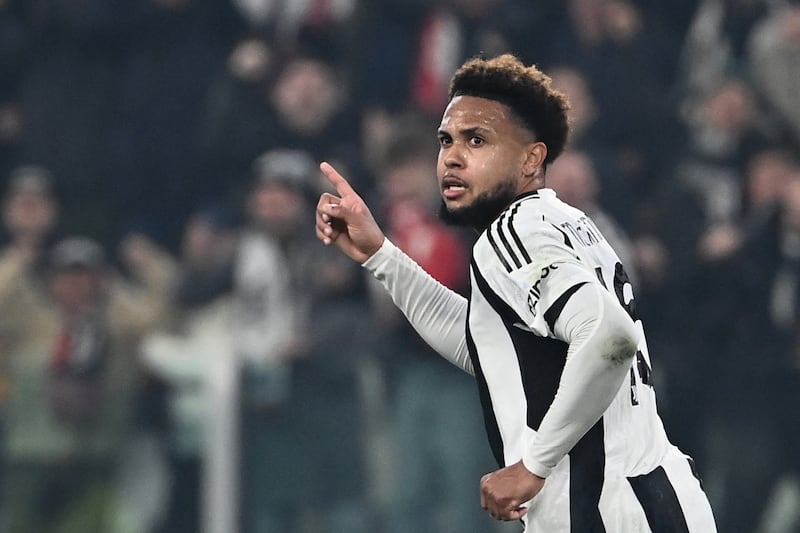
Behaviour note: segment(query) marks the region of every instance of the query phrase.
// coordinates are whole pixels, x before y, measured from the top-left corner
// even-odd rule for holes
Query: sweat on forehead
[[[509,121],[528,133],[535,138],[535,133],[530,131],[519,116],[504,103],[494,100],[464,95],[458,95],[451,100],[442,117],[441,127],[446,129],[454,118],[476,129],[483,127],[490,129],[495,129],[499,121]]]
[[[474,96],[456,96],[450,102],[445,110],[438,131],[452,134],[485,135],[485,133],[503,131],[512,132],[506,128],[513,126],[517,134],[525,138],[526,142],[536,141],[536,135],[503,103]]]
[[[493,93],[477,91],[465,91],[456,93],[453,97],[455,99],[462,97],[473,97],[495,102],[503,105],[496,108],[502,110],[502,118],[507,118],[513,120],[523,127],[529,130],[535,136],[539,138],[537,125],[526,115],[519,111],[523,109],[521,104],[515,103],[514,99],[507,96]],[[486,115],[500,115],[493,108],[490,112],[487,108]]]
[[[519,120],[522,125],[548,146],[547,164],[563,151],[568,131],[567,110],[569,106],[565,95],[551,88],[551,79],[533,65],[527,66],[512,54],[505,54],[491,59],[475,58],[467,61],[455,73],[450,83],[449,94],[451,99],[460,96],[473,96],[496,101],[506,105]]]

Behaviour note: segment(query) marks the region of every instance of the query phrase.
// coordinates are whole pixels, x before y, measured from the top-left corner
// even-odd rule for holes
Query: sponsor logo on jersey
[[[529,311],[531,312],[534,317],[537,316],[537,307],[541,294],[541,284],[544,279],[547,278],[552,271],[558,269],[558,265],[552,264],[542,268],[542,269],[538,279],[534,283],[531,287],[528,293],[527,303]]]

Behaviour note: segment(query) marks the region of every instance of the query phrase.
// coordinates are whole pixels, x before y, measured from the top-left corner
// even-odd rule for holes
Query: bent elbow
[[[611,366],[616,366],[627,365],[635,356],[638,350],[638,336],[632,323],[622,327],[613,328],[607,339],[607,349],[603,351],[605,358]]]

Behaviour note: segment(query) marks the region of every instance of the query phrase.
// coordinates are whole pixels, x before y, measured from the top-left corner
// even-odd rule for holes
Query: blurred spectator
[[[716,348],[705,352],[713,378],[707,382],[708,389],[704,436],[706,448],[706,482],[722,531],[757,531],[772,489],[786,470],[797,472],[797,447],[798,426],[795,422],[799,373],[796,361],[797,332],[800,303],[798,260],[800,256],[800,175],[796,169],[785,183],[779,209],[757,233],[751,234],[740,250],[717,267],[713,308],[710,304],[703,310],[716,312],[706,320],[711,328],[700,332],[705,335],[714,335]],[[746,494],[730,489],[736,486],[747,486],[753,489]]]
[[[384,159],[405,160],[384,150],[397,129],[411,128],[403,117],[408,108],[438,116],[451,68],[469,55],[513,51],[544,67],[573,103],[570,147],[590,157],[599,188],[598,204],[632,236],[643,319],[648,323],[649,347],[663,367],[653,374],[662,390],[660,407],[677,443],[696,457],[712,497],[742,532],[760,511],[776,468],[785,476],[794,459],[776,439],[797,443],[791,412],[782,424],[774,421],[779,390],[788,406],[796,403],[791,373],[781,366],[792,349],[793,256],[788,217],[797,145],[797,0],[547,0],[388,0],[145,0],[0,0],[0,181],[6,190],[0,286],[27,296],[2,300],[14,310],[0,316],[0,377],[49,355],[56,325],[22,320],[16,309],[51,300],[48,249],[59,234],[92,234],[110,249],[131,226],[145,231],[181,254],[179,286],[157,297],[175,296],[177,307],[165,320],[147,364],[170,384],[168,441],[175,491],[189,503],[162,495],[154,442],[131,441],[139,454],[124,453],[124,506],[116,517],[129,530],[149,527],[158,512],[171,511],[164,530],[184,528],[172,519],[196,518],[198,461],[205,490],[201,527],[208,533],[231,533],[236,529],[239,386],[243,384],[248,439],[263,419],[265,449],[280,460],[259,461],[244,486],[265,477],[298,530],[321,530],[318,516],[334,517],[340,531],[357,531],[363,482],[357,379],[375,370],[376,359],[361,359],[363,327],[371,327],[380,339],[385,326],[397,345],[373,350],[415,353],[419,349],[389,317],[364,319],[361,271],[305,241],[308,225],[293,191],[268,190],[261,223],[251,222],[233,239],[203,207],[250,195],[251,162],[275,147],[305,150],[315,160],[340,159],[359,176],[359,191],[392,199],[432,194],[414,166],[388,187],[376,189],[371,177],[386,176]],[[427,215],[435,206],[400,201],[391,214],[398,237],[430,269],[458,284],[457,259],[430,260],[428,246],[451,241]],[[291,370],[276,390],[258,377],[267,353]],[[134,239],[124,248],[145,262],[136,268],[121,264],[133,283],[149,257],[147,242]],[[106,262],[103,290],[143,298],[141,288],[116,291],[122,283]],[[367,455],[381,468],[386,450],[380,425]],[[400,412],[402,372],[388,379],[392,412]],[[749,480],[762,466],[765,472],[748,491],[733,495],[726,479]],[[242,510],[251,521],[269,499],[247,493]],[[29,385],[0,379],[0,404]],[[137,410],[157,410],[159,394],[149,387]],[[349,331],[348,343],[331,350],[331,330]],[[268,319],[245,321],[241,310],[261,307]],[[471,476],[462,486],[464,503],[474,502]],[[749,464],[735,472],[737,454],[755,454]],[[51,443],[44,438],[32,441],[30,455]],[[250,441],[250,460],[259,459],[257,439]],[[13,456],[13,469],[8,484],[23,475]],[[43,519],[59,505],[35,507]],[[368,405],[370,416],[382,417],[381,405]],[[261,395],[276,391],[277,409]],[[23,170],[46,179],[16,179]],[[31,495],[36,474],[19,492]],[[300,316],[289,332],[288,310]],[[767,361],[783,369],[767,376]],[[322,513],[310,501],[332,503]],[[35,346],[29,349],[18,343],[27,335]],[[246,342],[258,355],[242,357]],[[238,275],[239,296],[228,293]],[[754,395],[753,405],[740,407],[747,394]],[[43,167],[17,167],[32,160]],[[557,187],[557,168],[549,176]]]
[[[222,502],[212,500],[211,491],[203,492],[204,482],[222,484],[229,490],[230,484],[212,475],[211,461],[216,450],[211,449],[213,431],[231,432],[231,427],[224,425],[233,419],[235,411],[230,409],[225,416],[211,417],[214,408],[214,382],[231,373],[230,368],[235,368],[232,331],[233,321],[231,301],[233,244],[231,233],[218,213],[210,210],[196,213],[188,220],[184,233],[178,267],[177,281],[170,313],[170,321],[145,339],[142,350],[146,363],[169,387],[168,409],[169,421],[167,440],[170,469],[170,494],[164,506],[166,513],[160,528],[164,533],[194,533],[215,531],[206,523],[202,529],[203,503],[219,512],[219,503],[231,505],[230,499]],[[227,437],[237,440],[235,434]],[[228,531],[235,525],[229,524]]]
[[[0,284],[5,286],[17,282],[39,284],[45,270],[45,255],[53,235],[58,213],[57,202],[53,194],[50,174],[45,168],[34,166],[17,167],[10,175],[2,206],[2,214],[4,241],[0,256]],[[7,374],[7,354],[3,350],[0,354],[0,440],[2,436],[2,415],[10,386]],[[10,332],[0,330],[0,338],[5,338]]]
[[[666,425],[672,430],[676,444],[694,455],[702,466],[702,431],[697,417],[691,415],[696,411],[695,397],[703,388],[704,376],[711,371],[708,354],[717,352],[716,334],[701,333],[713,329],[715,317],[722,309],[716,303],[711,288],[717,285],[717,266],[721,255],[736,249],[736,222],[742,217],[746,162],[752,153],[768,141],[758,122],[758,111],[750,89],[742,80],[731,78],[718,86],[687,118],[684,145],[679,144],[671,149],[672,161],[664,178],[650,195],[646,210],[642,212],[635,250],[646,297],[640,313],[648,322],[648,339],[652,353],[663,353],[660,359],[664,365],[662,403]],[[676,329],[692,332],[679,338],[672,333]]]
[[[547,186],[554,189],[561,200],[583,211],[593,220],[604,237],[610,242],[617,253],[634,287],[638,287],[637,267],[632,244],[629,237],[614,218],[608,214],[598,200],[600,196],[601,185],[598,180],[593,163],[586,153],[575,151],[567,151],[559,156],[547,169]]]
[[[551,17],[559,8],[557,2],[538,2],[535,10],[522,0],[438,0],[431,2],[416,0],[380,0],[363,4],[357,29],[358,43],[365,43],[354,52],[356,68],[352,74],[354,99],[359,105],[356,115],[361,122],[360,133],[362,165],[373,175],[379,174],[380,151],[385,145],[395,120],[407,112],[427,114],[438,119],[447,102],[448,84],[453,70],[471,55],[491,55],[511,50],[524,57],[540,58],[553,28]]]
[[[237,347],[243,360],[242,421],[243,531],[247,533],[310,531],[322,530],[368,532],[364,507],[362,430],[355,361],[359,351],[359,311],[357,292],[353,292],[355,274],[336,260],[321,268],[314,259],[320,253],[307,222],[312,208],[311,193],[320,172],[308,152],[291,149],[273,149],[256,159],[253,165],[253,187],[247,199],[248,221],[240,236],[235,269],[235,293],[238,302]],[[353,332],[345,345],[340,344],[341,327]],[[330,351],[333,337],[337,338],[336,350]]]
[[[273,196],[269,181],[262,184],[260,169],[255,169],[252,187],[246,199],[246,224],[242,229],[236,251],[234,273],[235,319],[237,340],[235,348],[242,363],[242,520],[243,533],[258,533],[262,531],[281,531],[287,526],[281,525],[277,513],[287,513],[285,498],[290,489],[284,486],[276,492],[273,488],[292,476],[278,469],[288,466],[283,456],[298,442],[283,442],[293,438],[286,425],[291,421],[285,410],[290,395],[292,359],[299,354],[297,343],[301,338],[298,322],[305,298],[294,293],[290,275],[291,269],[277,236],[273,235],[270,228],[273,207],[283,212],[297,208],[297,200],[289,197],[290,192],[279,189]]]
[[[45,168],[34,166],[17,167],[9,177],[2,204],[3,244],[0,253],[0,286],[5,286],[17,282],[29,283],[33,286],[41,284],[45,269],[45,256],[47,247],[50,243],[57,217],[57,202],[52,192],[50,173]],[[4,446],[5,434],[5,416],[11,383],[9,354],[5,348],[7,338],[13,333],[0,326],[0,371],[0,447]],[[5,477],[3,467],[4,460],[0,456],[0,480]],[[3,524],[3,505],[0,501],[0,524]]]
[[[551,17],[558,7],[556,2],[539,2],[534,10],[527,3],[519,0],[438,0],[434,2],[399,0],[381,0],[364,4],[358,31],[358,43],[368,43],[356,52],[358,70],[354,73],[357,98],[368,110],[394,112],[412,108],[426,112],[440,113],[446,103],[447,85],[452,72],[464,59],[477,54],[494,55],[507,50],[538,61],[553,30]]]
[[[389,424],[386,429],[391,437],[391,482],[386,512],[385,532],[485,532],[493,526],[476,503],[476,479],[491,469],[491,458],[488,447],[481,437],[481,420],[474,415],[478,399],[473,382],[424,344],[384,293],[375,291],[373,295],[376,344],[374,350],[383,363],[388,392]],[[438,280],[454,290],[464,290],[468,268],[468,252],[464,236],[445,225],[434,216],[439,203],[436,178],[431,173],[431,162],[435,159],[436,145],[433,137],[419,133],[435,131],[434,124],[406,117],[396,124],[396,134],[389,140],[379,177],[388,237]]]
[[[64,531],[89,532],[144,531],[151,509],[133,508],[140,500],[130,494],[131,486],[119,481],[128,460],[136,456],[133,437],[137,435],[138,407],[143,377],[136,355],[138,339],[163,316],[163,298],[171,273],[153,249],[138,237],[126,243],[125,259],[137,276],[138,285],[131,286],[112,274],[99,245],[86,237],[69,237],[56,244],[49,255],[47,276],[40,284],[23,275],[4,279],[0,287],[0,317],[9,364],[11,386],[7,411],[7,436],[4,448],[7,472],[3,480],[3,502],[10,532]]]
[[[755,85],[772,110],[778,113],[782,121],[791,133],[794,143],[800,147],[800,111],[797,104],[800,87],[800,3],[790,2],[782,9],[774,9],[771,14],[758,21],[751,32],[747,52],[747,65],[754,80],[759,80]]]
[[[669,140],[678,132],[674,117],[673,101],[670,97],[677,59],[674,52],[679,40],[640,3],[627,0],[570,0],[563,3],[564,16],[556,19],[557,28],[551,41],[548,63],[555,65],[571,65],[582,73],[596,102],[600,132],[615,149],[614,163],[620,174],[616,181],[639,193],[649,191],[654,177],[658,176],[663,164],[670,162],[664,155],[669,149]],[[658,128],[660,135],[651,135],[654,127]]]
[[[209,83],[203,102],[203,117],[200,121],[198,136],[199,157],[201,162],[198,174],[203,182],[216,184],[204,193],[201,203],[215,201],[227,195],[230,202],[238,201],[238,196],[243,195],[249,186],[249,170],[253,160],[263,152],[275,119],[271,115],[268,103],[269,88],[277,68],[277,60],[274,48],[262,38],[247,36],[236,41],[228,53],[224,70],[220,70]]]
[[[304,516],[303,525],[308,533],[325,530],[366,533],[377,530],[374,502],[368,499],[368,485],[365,447],[367,442],[362,370],[368,339],[373,332],[362,269],[334,249],[319,246],[313,239],[313,228],[306,224],[317,195],[313,199],[305,198],[301,218],[294,220],[300,225],[291,230],[294,242],[289,258],[297,291],[308,294],[308,305],[305,320],[306,354],[295,362],[294,370],[292,411],[296,420],[295,433],[307,435],[293,452],[298,489],[293,505]],[[314,164],[309,170],[307,191],[320,192],[315,186],[324,180]],[[309,499],[321,503],[310,513],[306,503]]]
[[[210,201],[222,194],[243,195],[249,187],[250,165],[264,151],[279,147],[306,151],[317,160],[330,159],[358,166],[361,160],[358,143],[358,125],[353,114],[343,74],[334,63],[315,56],[303,54],[282,54],[262,38],[247,37],[238,42],[229,55],[226,72],[216,77],[207,94],[201,139],[203,168],[199,170],[209,184],[221,176],[225,177],[224,185],[217,183],[205,200]]]
[[[727,77],[744,74],[746,48],[748,39],[754,25],[759,22],[772,6],[782,3],[765,0],[703,0],[698,3],[687,30],[682,46],[679,70],[675,81],[681,105],[693,107],[724,81]]]
[[[743,226],[745,231],[752,231],[766,223],[780,206],[786,184],[791,174],[797,171],[798,167],[797,156],[793,157],[791,151],[780,145],[767,145],[762,149],[754,152],[747,163],[746,180],[746,193],[744,199],[744,217]]]
[[[358,148],[358,125],[352,108],[353,102],[349,100],[347,86],[333,63],[317,58],[303,55],[289,58],[281,67],[269,96],[272,113],[275,118],[274,129],[266,140],[267,146],[281,147],[304,150],[317,160],[338,160],[352,167],[360,163]]]
[[[34,264],[42,262],[42,256],[53,237],[58,217],[59,206],[54,194],[52,174],[42,166],[29,165],[16,167],[10,174],[3,202],[3,221],[6,251],[14,251],[25,256],[27,260]]]
[[[601,111],[586,78],[581,71],[574,67],[566,65],[559,65],[548,70],[553,86],[565,94],[570,101],[569,118],[570,131],[568,141],[570,149],[584,152],[591,160],[598,175],[598,202],[625,228],[633,228],[636,218],[635,183],[631,183],[622,168],[624,155],[604,132]]]
[[[348,38],[353,24],[352,20],[357,6],[356,0],[232,0],[234,4],[248,22],[250,27],[264,37],[271,44],[281,51],[308,50],[332,59],[344,56],[352,44]]]
[[[769,133],[762,128],[758,121],[758,108],[751,89],[743,80],[729,78],[716,88],[693,114],[687,117],[687,143],[683,153],[676,158],[675,178],[679,188],[683,189],[700,210],[703,222],[693,254],[686,261],[701,268],[704,263],[715,261],[722,251],[717,248],[724,245],[722,241],[728,240],[720,229],[727,227],[744,215],[745,176],[747,161],[770,141]]]

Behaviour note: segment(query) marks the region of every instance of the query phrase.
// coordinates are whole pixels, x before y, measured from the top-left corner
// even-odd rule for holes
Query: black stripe
[[[501,317],[516,353],[527,404],[527,426],[537,431],[555,396],[566,360],[567,344],[559,340],[539,336],[513,326],[520,318],[489,286],[473,259],[471,265],[475,284],[489,304]],[[599,502],[604,480],[605,457],[603,424],[601,420],[596,423],[570,451],[570,509],[572,533],[605,533],[599,510]],[[477,350],[472,338],[468,334],[467,343],[478,380],[489,441],[498,463],[502,466],[502,444],[487,385],[480,368]]]
[[[570,297],[586,282],[580,282],[566,290],[547,310],[544,315],[545,322],[546,322],[550,331],[554,332],[554,325],[559,316]]]
[[[477,355],[477,351],[467,320],[466,337],[468,350],[473,366],[476,382],[478,387],[479,397],[483,412],[484,424],[487,437],[493,455],[499,467],[505,467],[504,452],[504,447],[503,443],[488,387]]]
[[[650,473],[627,478],[645,514],[652,533],[688,533],[689,531],[683,512],[674,489],[663,468],[659,466]]]
[[[605,456],[603,423],[602,418],[585,434],[569,453],[570,465],[570,478],[569,482],[570,498],[570,533],[605,533],[605,529],[599,509],[600,498],[604,482]]]
[[[473,261],[472,270],[477,287],[489,304],[502,320],[516,353],[527,403],[527,425],[532,429],[538,429],[542,419],[549,408],[555,396],[566,359],[567,344],[560,340],[542,337],[516,327],[512,324],[523,321],[507,303],[493,292]]]
[[[507,271],[507,272],[511,272],[512,270],[511,266],[508,263],[502,254],[491,234],[491,226],[486,231],[487,238],[489,242],[494,250],[496,254]]]
[[[497,221],[496,226],[499,237],[510,256],[517,268],[521,268],[522,264],[520,260],[514,252],[511,246],[504,233],[503,228],[503,221],[507,212],[504,212]]]
[[[533,263],[527,251],[515,229],[513,223],[514,218],[520,206],[519,202],[512,208],[511,213],[509,217],[508,227],[512,237],[517,245],[522,254],[523,257],[528,264]]]

